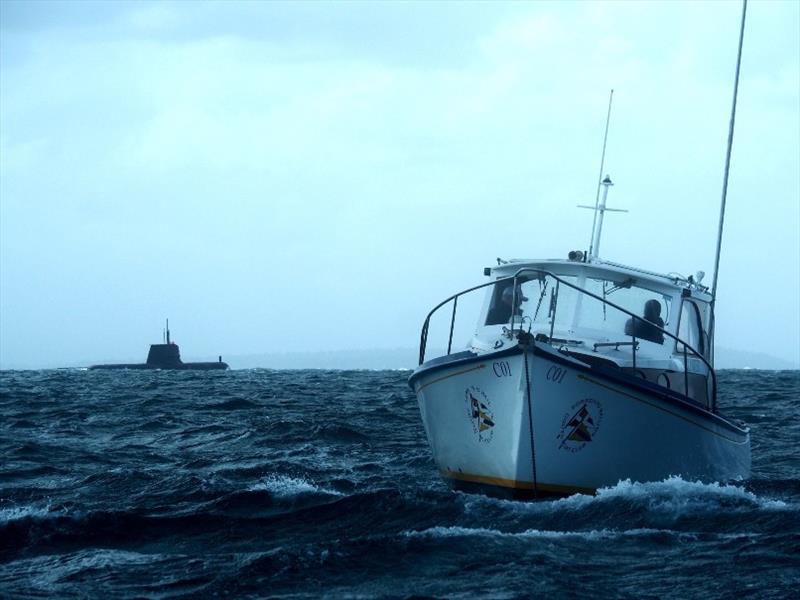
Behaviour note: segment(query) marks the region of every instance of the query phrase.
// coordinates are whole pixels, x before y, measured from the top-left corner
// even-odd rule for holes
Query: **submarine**
[[[176,370],[225,370],[229,368],[228,364],[222,361],[221,355],[217,362],[194,362],[184,363],[180,357],[179,346],[170,339],[169,323],[167,318],[164,343],[158,344],[151,344],[146,363],[128,364],[110,364],[92,365],[88,369],[153,369]]]

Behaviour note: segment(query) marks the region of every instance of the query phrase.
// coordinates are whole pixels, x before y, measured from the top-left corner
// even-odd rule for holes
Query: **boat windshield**
[[[511,313],[511,297],[515,296],[517,307],[515,318],[531,323],[534,330],[541,331],[552,328],[560,333],[590,338],[615,341],[629,335],[658,344],[664,344],[663,333],[648,325],[651,323],[665,329],[669,328],[673,298],[666,294],[634,284],[632,279],[614,280],[584,276],[561,276],[561,279],[618,305],[636,315],[643,317],[647,322],[632,319],[628,315],[550,277],[539,277],[523,281],[514,296],[511,282],[496,286],[486,325],[509,321]],[[508,318],[504,320],[500,310],[505,305]]]

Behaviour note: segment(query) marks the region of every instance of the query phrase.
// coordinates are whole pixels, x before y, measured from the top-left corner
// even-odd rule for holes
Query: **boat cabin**
[[[705,406],[710,400],[709,379],[712,356],[713,321],[711,313],[711,294],[694,277],[684,278],[677,275],[663,275],[596,259],[590,262],[584,261],[582,253],[576,252],[573,260],[513,260],[484,271],[498,283],[487,286],[486,295],[470,350],[479,354],[497,349],[512,339],[514,331],[529,332],[538,343],[548,343],[563,353],[588,364],[626,371],[638,377],[681,392]]]

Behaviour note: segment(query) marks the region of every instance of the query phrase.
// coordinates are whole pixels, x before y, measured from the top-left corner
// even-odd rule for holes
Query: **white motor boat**
[[[627,480],[646,482],[678,476],[688,480],[723,481],[748,478],[751,464],[749,428],[722,415],[717,406],[717,382],[713,365],[714,311],[747,0],[743,5],[712,288],[702,285],[702,271],[693,276],[664,275],[600,259],[599,248],[610,178],[598,182],[590,251],[572,251],[565,260],[498,260],[498,266],[483,270],[491,280],[450,297],[430,311],[422,328],[419,365],[408,381],[416,394],[427,438],[441,476],[455,489],[522,498],[586,493]],[[469,294],[485,294],[476,327],[466,350],[451,352],[459,306]],[[431,317],[451,305],[447,350],[443,355],[426,361]],[[605,153],[605,139],[600,169],[602,176]]]
[[[573,251],[567,260],[511,260],[485,271],[493,280],[447,299],[429,313],[422,330],[420,364],[409,380],[416,393],[426,434],[442,477],[456,489],[519,497],[589,493],[622,480],[653,481],[673,476],[719,482],[750,475],[750,430],[720,414],[716,405],[717,387],[712,361],[713,321],[710,292],[695,278],[658,274],[605,261]],[[425,361],[430,319],[437,310],[452,304],[450,341],[461,296],[483,292],[485,296],[477,327],[467,349]]]

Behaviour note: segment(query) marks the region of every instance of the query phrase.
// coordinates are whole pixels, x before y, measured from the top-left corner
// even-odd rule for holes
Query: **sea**
[[[517,502],[449,491],[435,470],[406,371],[252,370],[219,372],[46,370],[0,372],[0,598],[534,598],[800,598],[800,371],[723,371],[718,374],[721,410],[752,427],[752,477],[744,481],[705,483],[673,477],[655,482],[622,481],[591,496],[578,495],[552,500]]]

